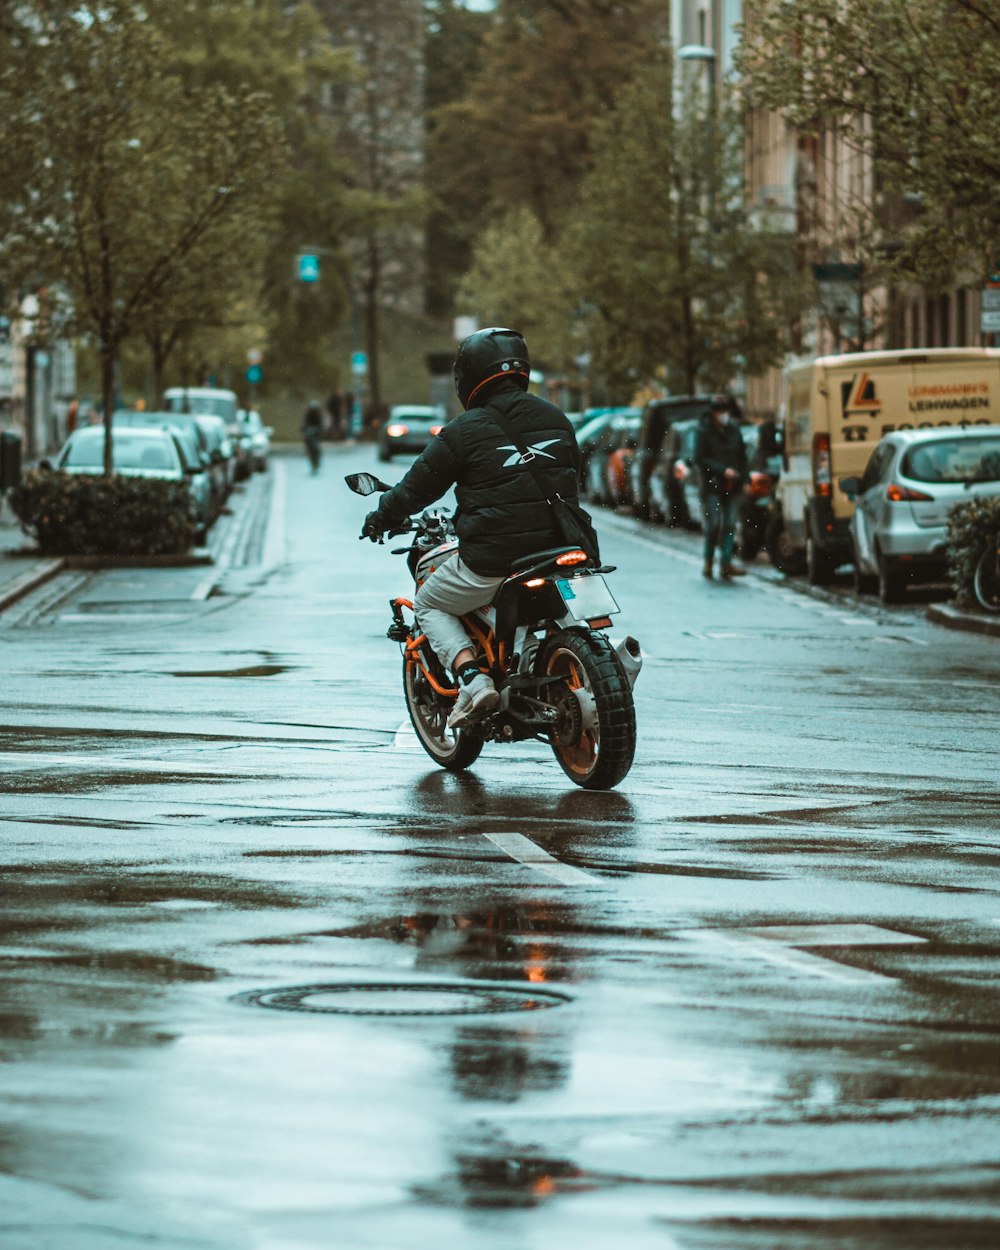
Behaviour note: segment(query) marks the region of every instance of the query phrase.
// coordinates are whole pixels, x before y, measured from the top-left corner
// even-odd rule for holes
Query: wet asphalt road
[[[331,451],[315,479],[296,455],[253,480],[219,549],[218,580],[203,568],[66,573],[0,617],[2,912],[0,931],[0,1244],[6,1250],[430,1248],[806,1250],[973,1248],[1000,1245],[1000,916],[996,763],[1000,670],[996,640],[940,630],[912,606],[889,611],[787,587],[764,571],[733,585],[703,583],[694,538],[644,529],[626,517],[599,518],[625,629],[641,638],[647,659],[636,693],[640,739],[634,770],[614,794],[576,791],[541,744],[488,747],[470,775],[437,772],[404,724],[398,653],[385,636],[388,597],[405,589],[403,560],[355,539],[366,504],[341,488],[342,473],[376,465],[370,448]],[[457,978],[498,982],[510,993],[453,992]]]

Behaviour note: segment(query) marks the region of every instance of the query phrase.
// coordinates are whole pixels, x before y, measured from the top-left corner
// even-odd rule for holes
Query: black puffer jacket
[[[747,475],[746,448],[738,425],[732,421],[719,427],[709,413],[700,418],[693,460],[701,471],[703,491],[719,492],[725,489],[725,470],[732,469],[736,471],[735,487],[741,486]]]
[[[455,521],[461,559],[480,576],[506,576],[513,561],[532,552],[564,544],[553,523],[552,512],[527,467],[520,463],[520,455],[485,404],[498,408],[526,447],[535,451],[534,463],[550,490],[569,500],[576,500],[580,454],[572,427],[563,412],[550,402],[520,390],[516,385],[504,383],[480,405],[454,419],[432,440],[398,485],[384,495],[378,510],[389,527],[432,504],[454,484],[458,505]]]

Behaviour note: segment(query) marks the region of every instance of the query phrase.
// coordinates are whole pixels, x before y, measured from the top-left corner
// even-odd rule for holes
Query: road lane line
[[[684,930],[675,935],[710,949],[714,948],[721,955],[762,962],[810,977],[846,984],[884,986],[894,983],[894,979],[880,974],[838,963],[812,953],[781,944],[773,940],[738,931],[700,930]]]
[[[482,835],[516,861],[526,866],[532,867],[566,885],[598,884],[598,879],[587,872],[561,862],[524,835],[512,833],[486,833]]]
[[[286,554],[286,511],[287,489],[287,469],[282,460],[271,457],[269,461],[269,470],[273,475],[271,503],[263,552],[262,563],[265,569],[273,569],[284,562]]]

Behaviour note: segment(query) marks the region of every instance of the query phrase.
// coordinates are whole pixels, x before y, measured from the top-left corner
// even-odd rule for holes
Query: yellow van
[[[791,572],[805,566],[811,584],[828,583],[839,565],[852,560],[848,526],[855,504],[836,487],[839,477],[861,475],[873,449],[883,435],[902,429],[1000,424],[1000,348],[945,348],[869,352],[820,357],[788,367],[784,373],[783,465],[769,546],[776,563]]]

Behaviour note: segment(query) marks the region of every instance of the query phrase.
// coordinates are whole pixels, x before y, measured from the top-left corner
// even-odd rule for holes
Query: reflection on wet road
[[[301,1248],[427,1246],[826,1250],[996,1246],[1000,1077],[1000,894],[995,752],[1000,669],[991,640],[940,632],[912,611],[886,612],[815,600],[755,575],[734,586],[701,583],[687,539],[611,518],[603,532],[626,622],[647,653],[637,692],[640,745],[633,773],[610,795],[572,790],[542,743],[488,748],[470,774],[437,772],[405,724],[397,649],[385,639],[388,598],[403,587],[402,561],[356,540],[360,505],[337,485],[340,473],[372,466],[370,450],[338,450],[314,480],[298,458],[275,459],[275,489],[261,496],[255,539],[202,599],[190,570],[119,570],[55,584],[0,622],[4,662],[0,740],[3,909],[0,924],[0,1244],[17,1247]]]

